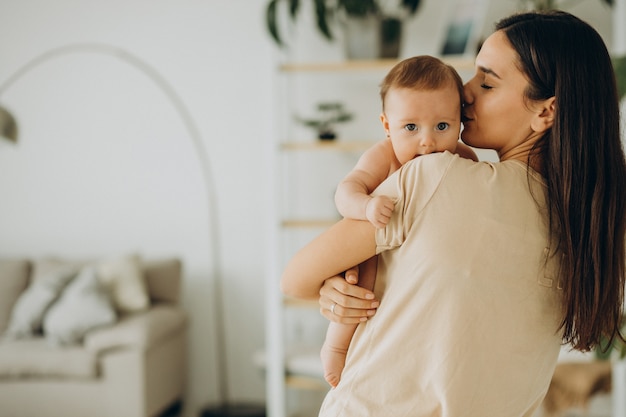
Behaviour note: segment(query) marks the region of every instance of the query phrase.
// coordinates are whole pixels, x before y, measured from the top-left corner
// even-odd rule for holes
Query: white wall
[[[228,364],[231,397],[238,400],[262,400],[264,393],[263,376],[251,364],[252,352],[264,346],[264,275],[268,226],[264,223],[269,177],[266,155],[274,140],[271,133],[275,126],[274,68],[276,59],[282,59],[264,30],[264,0],[0,0],[0,84],[27,60],[51,48],[78,42],[100,42],[121,47],[153,66],[172,84],[189,108],[203,136],[216,183],[217,207],[209,207],[198,161],[192,143],[180,119],[160,91],[144,75],[122,61],[96,54],[76,54],[51,61],[26,74],[0,97],[19,119],[21,134],[18,147],[0,141],[0,256],[28,255],[111,256],[135,250],[147,257],[179,254],[185,262],[184,304],[192,316],[187,416],[197,415],[199,408],[218,399],[213,318],[215,297],[208,215],[217,209],[221,237],[219,245],[227,322]],[[409,23],[410,38],[404,45],[403,56],[437,52],[446,9],[444,2],[425,1],[419,15]],[[300,59],[341,59],[342,52],[337,44],[325,44],[316,35],[301,28],[300,44],[307,47],[291,52]],[[610,44],[610,12],[596,0],[586,0],[579,5],[583,17],[589,16]],[[491,21],[513,10],[515,1],[492,1],[484,32],[489,33]],[[376,97],[374,117],[364,116],[366,129],[378,129]]]
[[[197,415],[198,408],[217,399],[213,315],[214,300],[208,215],[215,208],[208,205],[198,161],[185,126],[160,90],[143,74],[126,63],[107,55],[72,54],[44,63],[23,76],[0,97],[1,103],[13,111],[21,127],[18,147],[0,141],[0,255],[113,256],[134,250],[149,258],[164,255],[181,255],[185,264],[184,304],[192,316],[188,415]],[[264,211],[268,168],[262,156],[270,141],[272,48],[263,25],[264,0],[0,0],[0,84],[26,61],[51,48],[71,43],[98,42],[123,48],[153,66],[175,88],[190,110],[203,136],[216,183],[221,240],[220,248],[224,282],[231,398],[241,400],[264,400],[263,375],[251,365],[252,352],[264,346],[263,270],[265,266]]]

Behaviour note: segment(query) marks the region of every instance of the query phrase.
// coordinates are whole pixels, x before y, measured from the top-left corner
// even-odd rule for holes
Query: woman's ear
[[[531,127],[533,131],[542,133],[551,128],[554,122],[555,114],[555,107],[556,97],[550,97],[549,99],[539,102],[537,102],[536,107],[537,111],[535,116],[531,122]]]
[[[389,123],[384,112],[383,111],[380,115],[380,120],[383,126],[383,128],[387,137],[389,137]]]

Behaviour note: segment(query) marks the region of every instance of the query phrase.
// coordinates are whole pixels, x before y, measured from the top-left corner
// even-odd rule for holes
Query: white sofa
[[[117,311],[111,323],[98,326],[80,334],[80,343],[68,343],[64,338],[52,338],[45,332],[25,337],[17,337],[9,331],[14,323],[18,300],[32,284],[37,262],[24,259],[0,259],[0,334],[5,334],[0,339],[0,417],[153,417],[183,400],[186,364],[187,315],[178,305],[181,283],[181,262],[176,259],[155,260],[139,264],[149,303],[138,311],[131,312]],[[56,315],[62,318],[69,314],[80,319],[82,314],[74,305]],[[62,327],[69,320],[61,320]],[[80,303],[89,297],[81,297]],[[50,325],[51,333],[55,327]]]

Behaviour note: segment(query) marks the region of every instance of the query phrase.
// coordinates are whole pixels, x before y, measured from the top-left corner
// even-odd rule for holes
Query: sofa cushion
[[[80,272],[67,286],[57,301],[51,306],[44,319],[43,327],[45,336],[52,343],[58,345],[67,345],[80,343],[87,332],[97,327],[114,323],[117,317],[108,292],[100,282],[93,266],[86,266]]]
[[[131,347],[146,350],[163,340],[186,328],[187,324],[187,314],[177,306],[165,304],[155,304],[148,311],[129,315],[120,319],[115,325],[95,329],[87,333],[84,340],[84,347],[95,352],[99,352],[114,348]]]
[[[97,273],[101,281],[110,291],[116,308],[119,312],[124,313],[134,312],[146,310],[150,306],[150,301],[147,288],[141,267],[141,258],[137,255],[129,255],[113,259],[101,261],[96,264]]]
[[[0,259],[0,335],[5,331],[8,325],[12,309],[15,303],[28,284],[30,269],[30,263],[24,259]]]
[[[47,310],[58,297],[65,287],[78,271],[76,266],[53,260],[41,260],[34,263],[33,272],[33,278],[27,289],[22,293],[13,307],[9,324],[6,334],[11,337],[18,338],[32,336],[40,332],[44,316]]]
[[[27,377],[53,377],[76,378],[95,378],[97,374],[97,355],[93,352],[78,346],[74,347],[54,348],[42,337],[14,340],[6,338],[0,340],[0,379],[9,379]]]

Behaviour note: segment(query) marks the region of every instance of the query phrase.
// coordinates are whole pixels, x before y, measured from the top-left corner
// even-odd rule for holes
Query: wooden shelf
[[[374,140],[344,141],[340,140],[326,141],[318,141],[304,142],[290,141],[284,142],[280,144],[280,149],[288,151],[333,151],[360,152],[364,151],[376,143]]]
[[[281,222],[281,226],[284,228],[299,229],[303,229],[328,228],[335,224],[340,219],[339,218],[335,219],[286,219]]]
[[[314,348],[300,354],[293,354],[289,355],[285,364],[285,385],[292,389],[313,390],[320,390],[327,391],[329,386],[323,378],[323,373],[321,360],[319,356],[319,348]],[[266,351],[257,351],[253,356],[253,362],[256,367],[263,371],[267,371]]]
[[[283,72],[336,72],[367,71],[386,71],[393,67],[400,60],[392,59],[384,59],[382,60],[353,60],[330,62],[314,62],[292,63],[287,63],[280,65],[279,69]],[[440,58],[445,62],[453,66],[458,70],[470,70],[474,68],[474,59],[463,56],[448,56]]]
[[[278,68],[283,72],[331,72],[354,71],[364,71],[387,70],[400,61],[393,59],[387,59],[383,60],[357,60],[326,62],[315,62],[289,63],[283,64]]]
[[[299,375],[287,375],[285,383],[290,388],[296,389],[311,390],[315,390],[326,391],[329,389],[329,385],[323,380],[319,378]]]

